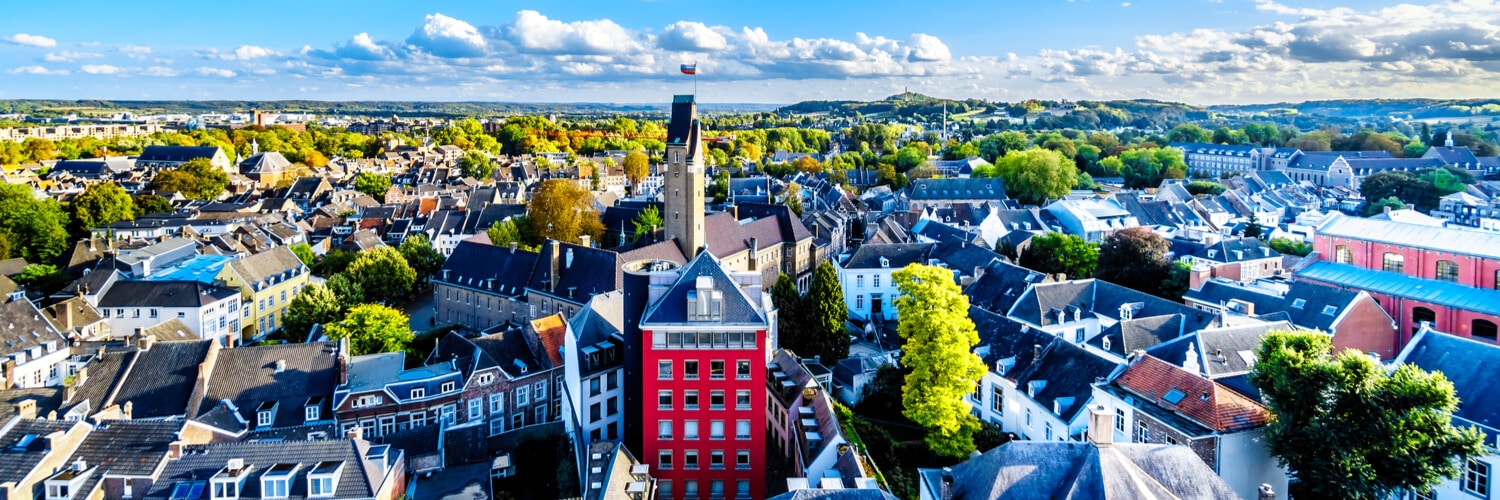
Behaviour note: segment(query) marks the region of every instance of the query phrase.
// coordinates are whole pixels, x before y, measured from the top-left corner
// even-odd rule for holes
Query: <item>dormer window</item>
[[[344,462],[321,462],[314,466],[312,470],[308,475],[308,494],[309,498],[330,497],[334,496],[338,485],[338,480],[341,475]]]
[[[411,389],[410,396],[411,399],[419,399],[425,397],[425,388],[418,387]]]
[[[308,400],[304,407],[304,413],[305,421],[312,422],[320,419],[321,408],[323,400],[321,396],[314,396]]]
[[[268,469],[261,479],[261,497],[266,499],[281,498],[288,498],[290,490],[290,482],[298,469],[300,464],[277,464]]]
[[[440,387],[440,393],[446,393],[454,391],[455,387],[456,386],[454,382],[443,382]]]
[[[242,459],[230,459],[224,468],[214,475],[211,479],[211,497],[215,500],[230,500],[238,498],[243,489],[243,483],[251,468],[245,465]]]
[[[276,411],[277,403],[273,401],[266,401],[257,410],[257,427],[266,427],[271,426],[274,421],[274,416]]]
[[[687,313],[689,321],[717,321],[722,319],[722,312],[723,294],[714,288],[713,279],[707,276],[700,276],[695,279],[695,289],[688,292],[688,309]]]

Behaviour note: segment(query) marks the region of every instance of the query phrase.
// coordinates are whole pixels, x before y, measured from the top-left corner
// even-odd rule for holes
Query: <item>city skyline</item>
[[[784,103],[828,99],[874,100],[906,89],[943,97],[996,99],[1159,99],[1203,105],[1350,98],[1477,98],[1493,96],[1495,72],[1500,71],[1500,4],[1492,0],[1455,0],[1426,3],[1244,0],[1199,0],[1175,2],[1079,0],[1024,7],[938,2],[926,12],[910,12],[908,5],[879,2],[857,10],[828,5],[770,4],[699,7],[673,0],[635,2],[581,2],[565,8],[522,2],[368,6],[341,3],[172,6],[172,11],[82,1],[74,11],[92,14],[59,22],[56,9],[40,3],[16,5],[0,24],[0,99],[262,99],[649,103],[692,88],[691,78],[678,73],[679,64],[697,63],[704,102]]]

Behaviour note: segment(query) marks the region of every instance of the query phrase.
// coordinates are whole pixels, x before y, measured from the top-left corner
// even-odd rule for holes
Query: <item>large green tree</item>
[[[0,184],[0,231],[12,245],[11,255],[23,257],[30,263],[43,263],[50,262],[66,250],[68,242],[68,218],[58,203],[51,198],[41,199],[34,197],[31,187],[20,184]]]
[[[1120,154],[1121,167],[1120,172],[1129,188],[1140,189],[1159,187],[1163,179],[1180,179],[1186,177],[1187,169],[1182,150],[1170,147],[1158,148],[1129,149]]]
[[[377,304],[363,304],[351,308],[342,320],[327,324],[329,337],[335,339],[349,338],[351,354],[356,356],[366,354],[403,351],[414,338],[410,328],[408,318],[397,309]]]
[[[146,214],[171,212],[173,208],[169,200],[162,196],[151,194],[141,194],[134,197],[135,216],[138,217]]]
[[[824,261],[816,267],[806,296],[802,299],[801,310],[805,323],[802,327],[807,335],[806,352],[797,351],[799,355],[806,357],[819,356],[825,366],[831,366],[838,361],[848,357],[850,346],[850,337],[845,327],[848,316],[848,311],[837,271],[830,262]]]
[[[196,158],[186,162],[174,169],[163,170],[156,173],[151,182],[151,189],[168,192],[179,192],[185,197],[196,200],[213,200],[222,196],[229,185],[229,178],[227,173],[215,166],[207,158]]]
[[[472,150],[459,160],[460,166],[462,173],[465,177],[471,177],[481,181],[488,181],[494,173],[495,167],[489,155],[477,150]]]
[[[1167,256],[1171,244],[1148,228],[1136,227],[1114,232],[1101,243],[1098,252],[1097,266],[1093,277],[1154,295],[1164,296],[1162,287],[1169,278],[1173,267]]]
[[[136,217],[134,200],[115,182],[101,182],[89,186],[69,203],[69,208],[78,233],[83,234],[96,227],[116,222],[132,220]]]
[[[1474,427],[1460,429],[1453,426],[1452,414],[1460,403],[1451,384],[1441,373],[1427,372],[1407,363],[1390,371],[1366,354],[1351,349],[1333,356],[1331,338],[1321,331],[1269,331],[1257,351],[1250,381],[1259,391],[1274,417],[1263,433],[1268,452],[1297,477],[1309,498],[1386,498],[1405,490],[1426,491],[1444,479],[1457,476],[1464,458],[1484,454],[1483,435]]]
[[[368,195],[383,203],[386,192],[393,185],[389,176],[365,172],[358,175],[355,181],[355,190]]]
[[[303,288],[287,306],[286,312],[283,317],[283,326],[285,333],[295,340],[305,339],[313,325],[332,323],[341,319],[347,307],[331,289],[321,284],[313,283]]]
[[[1007,194],[1025,204],[1038,205],[1050,199],[1057,199],[1068,193],[1078,182],[1078,172],[1073,161],[1068,159],[1061,153],[1050,149],[1033,148],[1008,152],[995,163],[994,173],[1003,180]]]
[[[416,272],[397,248],[386,246],[380,246],[362,253],[343,271],[364,292],[365,300],[390,304],[405,296],[412,290],[417,278]]]
[[[1024,267],[1047,274],[1063,274],[1068,277],[1079,278],[1092,276],[1098,264],[1099,256],[1099,248],[1078,236],[1055,232],[1033,237],[1029,245],[1021,256],[1019,264]]]
[[[407,238],[400,244],[399,251],[416,274],[418,282],[424,284],[435,274],[440,271],[445,261],[444,255],[435,249],[425,234],[419,234]]]
[[[783,272],[778,277],[771,290],[773,304],[777,310],[777,320],[778,342],[779,346],[790,350],[800,355],[804,355],[807,334],[803,328],[802,298],[792,278]]]
[[[968,315],[969,301],[953,280],[950,270],[934,266],[912,264],[893,274],[901,295],[896,300],[899,317],[898,331],[904,342],[902,364],[912,371],[906,376],[902,400],[905,416],[926,429],[925,442],[931,450],[943,456],[962,457],[975,450],[974,435],[981,427],[965,398],[974,388],[985,371],[983,362],[972,350],[979,340],[974,324]]]

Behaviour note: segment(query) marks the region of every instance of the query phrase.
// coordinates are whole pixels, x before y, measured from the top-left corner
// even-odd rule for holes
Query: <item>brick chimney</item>
[[[1089,440],[1097,447],[1108,447],[1113,445],[1113,426],[1115,416],[1104,405],[1100,404],[1089,407],[1088,436]]]
[[[16,409],[17,416],[23,419],[35,419],[37,415],[37,402],[33,399],[26,399],[17,404]]]

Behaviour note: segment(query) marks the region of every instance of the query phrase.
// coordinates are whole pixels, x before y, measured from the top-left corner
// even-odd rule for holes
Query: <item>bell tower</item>
[[[696,105],[694,95],[678,95],[674,97],[665,150],[667,167],[663,184],[663,215],[666,239],[675,240],[686,258],[691,261],[704,246],[705,174],[701,154],[700,126],[696,118]]]

